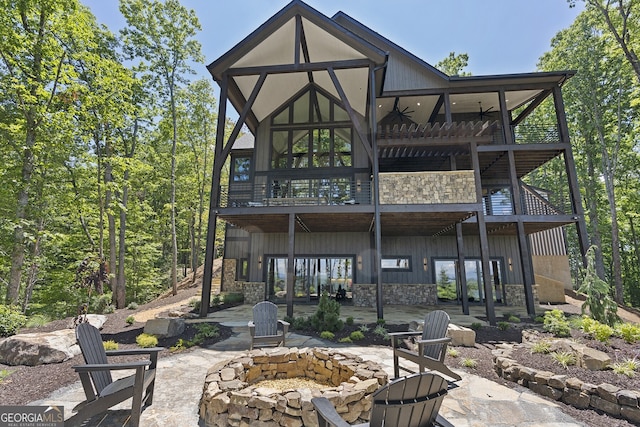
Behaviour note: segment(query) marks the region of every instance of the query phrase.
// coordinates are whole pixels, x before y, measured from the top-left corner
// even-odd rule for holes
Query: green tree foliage
[[[327,292],[323,292],[319,301],[316,313],[310,318],[310,322],[314,329],[319,332],[325,331],[334,332],[341,330],[344,325],[343,321],[339,318],[340,312],[340,303],[328,296]]]
[[[192,72],[189,64],[191,60],[197,61],[201,60],[200,45],[194,38],[196,31],[200,30],[200,24],[193,10],[189,11],[182,6],[178,0],[155,1],[135,0],[120,0],[120,10],[129,24],[122,32],[125,43],[125,51],[129,58],[141,60],[139,69],[149,75],[152,86],[163,99],[166,104],[161,107],[170,112],[171,122],[171,167],[170,171],[171,183],[170,201],[172,262],[171,263],[171,278],[173,293],[177,295],[177,263],[178,251],[176,221],[176,156],[178,141],[177,108],[177,92],[181,84],[187,82],[183,74]]]
[[[593,318],[598,321],[609,326],[614,326],[619,320],[617,313],[618,307],[616,303],[611,297],[611,290],[609,284],[597,276],[595,269],[595,259],[594,255],[595,249],[592,245],[587,252],[587,265],[584,270],[584,274],[582,284],[577,291],[586,294],[586,299],[582,306],[582,311],[583,315],[588,310]]]
[[[456,55],[455,52],[450,52],[448,57],[445,58],[436,64],[435,67],[444,73],[450,76],[470,76],[472,73],[463,71],[468,65],[468,61],[469,59],[468,54],[464,53]]]

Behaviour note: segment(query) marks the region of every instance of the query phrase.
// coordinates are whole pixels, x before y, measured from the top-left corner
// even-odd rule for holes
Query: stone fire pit
[[[268,350],[255,350],[247,352],[232,360],[220,363],[210,368],[207,374],[200,404],[200,416],[206,425],[218,427],[248,425],[297,427],[302,426],[317,426],[317,416],[311,402],[311,397],[322,396],[328,398],[347,421],[360,423],[368,421],[371,404],[371,394],[389,381],[386,372],[375,362],[363,361],[360,357],[325,348],[277,348]],[[317,388],[308,385],[308,379],[318,383]],[[273,380],[264,385],[263,380]]]

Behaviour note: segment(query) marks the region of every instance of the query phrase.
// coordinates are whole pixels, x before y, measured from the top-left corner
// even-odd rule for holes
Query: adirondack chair
[[[152,403],[158,352],[163,349],[158,347],[151,348],[105,351],[99,330],[88,323],[81,323],[76,329],[76,337],[86,364],[72,367],[79,375],[87,399],[72,410],[77,413],[65,421],[65,426],[79,426],[86,420],[94,416],[105,412],[110,408],[132,397],[132,404],[130,425],[134,427],[139,425],[141,412],[143,407]],[[107,356],[122,356],[125,355],[148,355],[145,360],[122,363],[108,363]],[[135,370],[135,374],[113,381],[111,372],[116,370]]]
[[[448,314],[444,311],[440,310],[436,310],[426,314],[422,331],[414,331],[390,333],[394,362],[394,374],[396,378],[399,377],[399,369],[412,373],[416,372],[405,366],[399,365],[399,358],[408,359],[418,365],[418,372],[422,372],[426,369],[431,370],[435,370],[456,381],[461,380],[460,376],[449,369],[444,363],[447,346],[452,339],[446,336],[450,319]],[[414,339],[414,348],[405,348],[401,347],[402,342],[406,339]]]
[[[277,305],[269,301],[263,301],[254,305],[253,310],[253,320],[248,323],[251,339],[250,349],[254,349],[254,346],[279,345],[285,346],[286,334],[288,333],[289,323],[277,318]]]
[[[370,422],[365,424],[358,424],[357,427],[380,427],[384,426],[421,427],[435,426],[452,427],[454,426],[438,414],[444,397],[447,393],[448,383],[442,376],[429,372],[424,372],[397,379],[377,390],[372,396],[373,401],[370,416]],[[319,427],[347,427],[351,425],[342,419],[330,401],[322,396],[310,399],[317,412]]]

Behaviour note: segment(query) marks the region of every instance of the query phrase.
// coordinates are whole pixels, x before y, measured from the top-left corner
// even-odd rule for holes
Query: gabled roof
[[[229,99],[237,110],[241,110],[259,78],[259,66],[270,71],[260,92],[255,101],[247,124],[254,132],[257,124],[310,83],[313,82],[338,98],[340,98],[330,77],[326,71],[309,71],[304,69],[304,64],[360,60],[364,65],[358,68],[342,68],[336,65],[336,73],[347,96],[355,110],[362,114],[366,112],[369,74],[368,63],[378,68],[386,63],[386,52],[354,34],[321,13],[299,0],[294,0],[282,9],[234,47],[207,67],[216,81],[221,82],[224,73],[229,71]],[[301,70],[292,72],[297,60]],[[298,15],[302,26],[297,26]]]

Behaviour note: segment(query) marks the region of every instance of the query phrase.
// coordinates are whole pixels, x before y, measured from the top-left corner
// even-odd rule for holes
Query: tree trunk
[[[125,266],[126,242],[126,212],[128,200],[128,187],[129,169],[124,172],[122,197],[120,211],[119,247],[118,250],[118,272],[116,284],[116,308],[124,308],[126,305],[126,289]]]
[[[39,266],[39,258],[41,254],[41,247],[42,233],[45,227],[45,222],[42,217],[38,222],[36,239],[33,246],[32,257],[32,261],[28,271],[26,288],[22,308],[23,313],[26,313],[29,304],[31,299],[33,289],[38,280]]]
[[[108,227],[109,251],[109,285],[113,293],[112,298],[113,302],[117,304],[117,265],[116,230],[115,218],[113,214],[112,197],[112,192],[110,185],[113,180],[112,173],[112,167],[109,162],[105,162],[104,167],[105,197],[105,210],[107,215]]]
[[[36,124],[31,111],[27,116],[27,129],[23,154],[22,177],[21,187],[18,196],[16,211],[16,225],[14,229],[14,238],[9,281],[6,298],[7,304],[17,304],[19,297],[25,253],[24,234],[23,224],[27,219],[27,209],[29,202],[29,194],[35,159],[32,150],[36,140]]]
[[[601,280],[605,280],[605,269],[602,248],[602,241],[598,216],[598,200],[596,188],[596,184],[593,179],[595,175],[593,160],[591,154],[587,151],[586,155],[587,159],[588,179],[586,187],[585,185],[586,199],[588,206],[588,215],[591,226],[591,244],[596,247],[595,254],[595,263],[596,273]]]
[[[170,84],[171,109],[173,130],[173,136],[171,158],[171,228],[172,250],[171,279],[173,295],[177,295],[177,254],[178,250],[177,245],[176,216],[176,160],[177,138],[177,117],[174,93]]]

